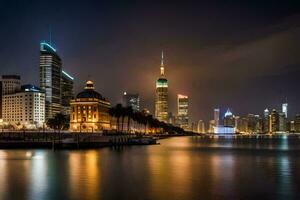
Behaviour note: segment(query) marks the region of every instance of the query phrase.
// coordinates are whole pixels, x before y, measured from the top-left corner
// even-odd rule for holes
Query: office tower
[[[287,118],[288,110],[288,103],[283,103],[282,106],[282,113],[284,113],[285,117],[286,118]]]
[[[294,125],[295,131],[296,133],[300,133],[300,114],[296,114],[294,121]]]
[[[233,127],[235,126],[235,122],[234,117],[232,113],[229,109],[228,107],[228,109],[224,116],[224,126],[227,127]]]
[[[215,121],[214,120],[210,120],[209,123],[209,127],[208,132],[210,133],[214,133],[215,123]]]
[[[237,120],[236,123],[236,132],[241,133],[248,133],[248,119],[245,117],[241,118],[234,118]]]
[[[295,122],[296,121],[292,120],[288,122],[287,123],[286,131],[291,133],[295,132]]]
[[[134,112],[138,112],[140,109],[140,103],[139,94],[130,94],[126,92],[124,92],[123,95],[123,103],[124,107],[132,107],[132,108]]]
[[[270,119],[269,121],[270,114],[268,109],[267,107],[264,111],[264,115],[262,121],[262,132],[264,133],[268,133],[270,132],[269,127],[270,127],[269,123]]]
[[[73,86],[74,84],[74,78],[66,72],[64,71],[62,71],[61,88],[61,93],[62,97],[61,99],[62,113],[66,115],[69,115],[70,113],[70,102],[71,100],[74,96]]]
[[[240,117],[238,116],[234,116],[234,121],[235,123],[234,128],[235,126],[237,133],[238,131],[238,129],[237,128],[240,121]]]
[[[165,70],[163,53],[162,51],[161,65],[160,68],[160,76],[157,80],[156,83],[156,87],[155,106],[155,117],[160,121],[167,122],[168,120],[168,82],[165,75]]]
[[[102,95],[95,91],[94,85],[92,81],[87,81],[86,86],[83,91],[77,94],[76,98],[71,100],[70,105],[71,105],[70,124],[70,131],[80,131],[91,132],[96,131],[109,130],[111,127],[110,119],[109,110],[111,106],[110,102],[102,96]]]
[[[45,93],[45,113],[46,119],[53,118],[56,114],[61,112],[61,97],[62,95],[61,90],[62,68],[62,62],[55,49],[49,44],[45,42],[41,42],[40,45],[40,87]]]
[[[200,133],[205,133],[205,124],[203,120],[199,120],[197,126],[197,132]]]
[[[249,134],[256,133],[260,133],[262,131],[261,120],[259,116],[260,115],[248,114],[247,117],[248,125],[247,129]]]
[[[269,122],[269,132],[271,133],[275,133],[279,131],[279,113],[274,109],[273,109],[270,115]]]
[[[279,125],[278,129],[279,127],[278,131],[281,132],[286,132],[286,124],[287,122],[286,117],[286,113],[280,112],[278,113],[279,117],[278,115],[278,122],[279,124],[278,127]]]
[[[2,78],[2,94],[5,95],[9,94],[13,94],[19,91],[20,91],[21,87],[20,79],[21,81],[21,79],[19,75],[3,75]]]
[[[214,116],[215,126],[219,126],[220,125],[219,122],[220,114],[220,110],[221,109],[218,108],[214,109]]]
[[[179,94],[177,96],[177,112],[178,110],[177,118],[177,122],[180,127],[184,129],[188,129],[189,125],[188,108],[188,96]]]
[[[42,127],[45,120],[45,95],[38,87],[31,85],[25,85],[20,89],[22,90],[12,94],[3,95],[3,121],[8,123],[12,125],[17,129],[25,127],[26,128],[35,128]]]

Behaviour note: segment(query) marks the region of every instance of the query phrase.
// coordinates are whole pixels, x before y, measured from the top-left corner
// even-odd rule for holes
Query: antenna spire
[[[161,59],[161,66],[164,66],[164,55],[162,50]]]
[[[51,25],[49,28],[49,44],[52,45],[52,34]]]
[[[161,76],[164,76],[164,55],[162,50],[161,59],[161,64],[160,68]]]

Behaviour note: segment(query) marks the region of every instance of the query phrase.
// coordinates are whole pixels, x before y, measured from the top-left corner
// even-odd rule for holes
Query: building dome
[[[94,90],[94,86],[93,82],[89,80],[89,81],[86,82],[86,86],[84,90],[84,91],[81,92],[77,94],[76,98],[92,98],[104,100],[104,99],[101,94],[100,94]]]

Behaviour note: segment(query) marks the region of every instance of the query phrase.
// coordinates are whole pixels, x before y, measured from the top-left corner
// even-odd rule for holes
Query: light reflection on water
[[[161,140],[161,145],[112,148],[105,148],[97,150],[73,151],[29,150],[0,150],[0,200],[5,199],[115,199],[243,199],[263,198],[261,199],[299,199],[297,192],[300,182],[300,163],[298,158],[300,151],[300,142],[287,140],[269,140],[271,139],[242,141],[232,140],[205,140],[194,137],[180,137]]]

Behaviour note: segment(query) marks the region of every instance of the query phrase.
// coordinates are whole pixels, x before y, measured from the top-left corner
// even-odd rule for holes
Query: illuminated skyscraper
[[[66,72],[64,71],[62,71],[61,88],[61,93],[62,97],[61,99],[62,113],[66,115],[69,115],[70,113],[70,102],[71,100],[74,96],[73,86],[74,84],[74,78]]]
[[[199,120],[197,126],[197,132],[200,133],[205,133],[206,132],[205,129],[205,125],[203,120]]]
[[[228,107],[228,109],[224,116],[224,126],[227,127],[235,127],[235,122],[234,117],[232,113],[229,109]]]
[[[126,92],[124,92],[123,95],[123,103],[125,107],[132,107],[133,111],[137,112],[138,111],[140,110],[140,103],[139,94],[130,94]]]
[[[217,108],[215,109],[214,110],[214,116],[215,126],[219,126],[219,120],[220,114],[220,110],[221,109]]]
[[[279,113],[274,109],[273,109],[270,115],[269,122],[269,132],[271,133],[275,133],[279,131]]]
[[[178,109],[177,122],[180,126],[182,128],[187,129],[189,126],[188,108],[188,96],[179,94],[177,96],[177,105]]]
[[[45,115],[46,119],[53,118],[56,114],[61,112],[61,90],[62,68],[62,62],[55,49],[49,44],[45,42],[41,42],[40,45],[40,87],[45,93]]]
[[[270,132],[269,127],[270,129],[269,121],[270,123],[269,117],[270,119],[270,113],[267,107],[264,111],[264,114],[262,126],[262,130],[264,133],[268,133]]]
[[[162,56],[160,70],[160,77],[157,79],[156,84],[156,88],[155,107],[155,116],[158,120],[166,122],[168,121],[168,82],[165,76],[165,70],[163,53],[162,51]]]
[[[287,118],[288,110],[288,103],[283,103],[282,106],[282,113],[284,113],[285,117],[286,118]]]

